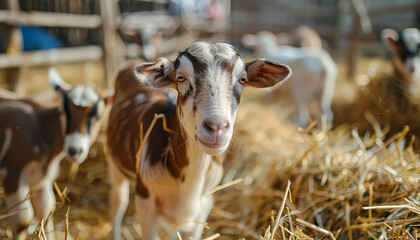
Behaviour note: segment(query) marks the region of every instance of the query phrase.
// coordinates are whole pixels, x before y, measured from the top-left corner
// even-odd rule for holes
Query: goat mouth
[[[73,155],[71,156],[67,155],[67,159],[72,163],[78,163],[80,158],[80,154],[76,154],[78,155]]]
[[[197,141],[198,142],[205,147],[210,149],[215,150],[225,147],[228,143],[228,142],[219,143],[217,142],[214,143],[208,142],[198,137],[196,137]]]
[[[66,158],[69,162],[74,163],[79,163],[79,164],[83,162],[85,160],[82,156],[82,154],[76,154],[74,155],[66,155]]]

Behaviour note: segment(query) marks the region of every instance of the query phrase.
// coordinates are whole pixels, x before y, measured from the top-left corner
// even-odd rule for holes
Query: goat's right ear
[[[244,84],[252,87],[261,88],[272,88],[278,86],[286,80],[291,74],[291,69],[286,65],[273,62],[263,59],[258,59],[246,64],[247,79]]]
[[[51,67],[49,70],[48,75],[48,81],[50,85],[55,91],[60,92],[65,92],[71,89],[71,86],[64,81],[57,70],[55,68]]]
[[[160,58],[153,62],[149,62],[143,63],[135,67],[134,73],[137,78],[139,82],[150,86],[159,88],[160,87],[164,87],[175,83],[173,79],[174,71],[174,66],[173,62],[166,58]]]
[[[396,42],[397,42],[399,38],[399,34],[395,30],[388,28],[387,29],[383,29],[381,32],[381,38],[384,45],[388,50],[394,51],[397,46],[396,47]]]

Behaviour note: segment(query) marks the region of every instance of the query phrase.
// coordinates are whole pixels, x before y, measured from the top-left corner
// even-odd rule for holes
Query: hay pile
[[[411,127],[407,137],[420,136],[420,99],[412,94],[409,83],[392,73],[387,73],[386,67],[376,61],[372,61],[369,65],[368,73],[359,75],[358,80],[358,89],[355,98],[350,104],[342,101],[334,101],[333,106],[335,115],[334,122],[335,127],[344,124],[348,124],[357,129],[360,134],[373,131],[375,127],[385,129],[384,133],[387,138],[397,133],[407,125]],[[420,142],[417,137],[414,144],[416,148],[420,147]]]
[[[216,206],[209,220],[212,227],[223,236],[230,235],[235,238],[240,237],[255,239],[265,235],[269,225],[273,226],[275,216],[284,199],[288,179],[292,182],[290,189],[291,200],[287,198],[281,226],[277,233],[288,238],[294,233],[302,239],[301,228],[306,235],[319,239],[329,231],[338,239],[367,239],[381,236],[410,238],[409,234],[415,238],[420,235],[420,183],[420,162],[411,145],[403,150],[401,142],[408,130],[404,130],[388,140],[384,142],[384,133],[380,131],[360,137],[350,128],[343,126],[330,131],[313,130],[308,133],[299,131],[293,126],[279,120],[273,115],[277,106],[263,107],[258,104],[248,104],[239,111],[235,138],[231,161],[227,161],[225,182],[240,177],[244,178],[243,184],[237,185],[226,190],[216,196]],[[325,230],[311,230],[309,222]]]
[[[279,104],[255,103],[249,102],[252,97],[244,99],[239,111],[235,128],[235,135],[225,167],[224,184],[237,183],[214,193],[216,200],[215,206],[208,220],[209,229],[205,230],[204,237],[217,237],[221,239],[376,239],[420,239],[420,157],[413,151],[412,140],[405,138],[407,128],[385,141],[385,132],[379,127],[375,127],[375,132],[360,137],[352,128],[344,125],[329,131],[312,129],[300,130],[290,123],[282,119],[285,111]],[[70,206],[68,227],[73,239],[106,239],[111,226],[107,221],[109,185],[102,143],[104,139],[102,135],[91,151],[89,158],[79,169],[74,181],[68,179],[71,165],[63,161],[61,177],[56,182],[61,191],[68,187],[68,191],[66,203],[57,196],[59,206],[54,216],[57,232],[57,239],[65,239],[64,235],[67,211]],[[141,235],[141,229],[134,216],[134,209],[131,201],[124,220],[123,233],[125,239],[138,239]],[[6,221],[0,219],[0,239],[6,239]],[[37,229],[38,224],[34,223],[32,227],[34,239],[39,239]],[[409,147],[403,148],[405,139]],[[280,208],[281,217],[277,217]]]

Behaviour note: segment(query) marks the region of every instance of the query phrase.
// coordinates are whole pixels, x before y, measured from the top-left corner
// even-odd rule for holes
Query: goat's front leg
[[[112,223],[113,227],[110,235],[111,239],[116,240],[121,239],[121,229],[123,220],[129,201],[129,195],[130,191],[129,186],[129,181],[117,168],[111,159],[109,159],[108,164],[108,169],[110,177],[111,185],[112,185],[110,195],[110,207],[109,218]]]
[[[45,224],[44,228],[47,235],[48,240],[55,240],[54,233],[54,228],[53,217],[52,215],[55,209],[56,205],[56,200],[52,186],[52,180],[45,180],[40,187],[31,191],[32,198],[32,202],[34,207],[36,218],[40,223],[42,218]]]
[[[14,239],[25,240],[27,232],[27,228],[33,219],[34,215],[33,209],[31,203],[29,199],[25,200],[29,193],[29,186],[26,184],[24,184],[20,181],[15,192],[7,192],[10,185],[8,181],[9,179],[7,176],[3,183],[6,193],[5,197],[5,201],[6,205],[10,212],[14,212],[21,211],[9,217],[8,218],[8,223],[11,228]],[[18,174],[14,176],[20,176]],[[17,184],[17,180],[14,184]]]
[[[156,207],[155,201],[154,197],[150,195],[146,197],[139,196],[137,193],[135,196],[135,206],[137,214],[138,220],[142,229],[143,236],[142,240],[159,240],[160,238],[158,234],[157,222]]]
[[[305,127],[308,125],[309,121],[309,113],[308,106],[309,102],[302,101],[298,101],[297,105],[298,117],[298,123],[300,127]]]
[[[333,113],[331,109],[331,102],[332,100],[330,96],[328,95],[323,91],[322,91],[316,95],[316,111],[318,124],[317,125],[317,126],[320,130],[322,126],[322,115],[325,115],[326,119],[326,123],[332,123],[333,117]]]
[[[204,225],[202,225],[207,222],[208,215],[209,215],[214,204],[214,198],[211,194],[210,196],[203,196],[202,199],[201,203],[202,205],[202,210],[199,217],[198,222],[203,223],[203,224],[198,224],[198,225],[194,230],[192,234],[192,239],[197,240],[202,239],[203,229],[204,231]]]
[[[327,96],[324,95],[320,101],[319,99],[319,103],[322,113],[325,114],[327,123],[332,123],[334,114],[333,115],[333,111],[331,109],[331,104],[332,100],[331,97]]]

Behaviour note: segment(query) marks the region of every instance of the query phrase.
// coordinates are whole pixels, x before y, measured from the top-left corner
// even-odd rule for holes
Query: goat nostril
[[[412,73],[416,72],[415,71],[415,67],[414,66],[410,66],[409,68],[409,72]]]
[[[220,122],[212,121],[208,119],[205,119],[203,123],[204,123],[204,128],[209,131],[213,132],[217,132],[222,131],[229,127],[229,122],[225,121],[226,122]]]
[[[211,121],[207,119],[205,119],[203,123],[205,129],[209,131],[214,131],[214,127]]]
[[[78,151],[76,151],[78,150],[72,147],[69,147],[68,152],[69,155],[72,156],[76,155]]]
[[[81,154],[83,150],[82,148],[69,147],[68,151],[68,155],[71,156],[78,155],[76,154]]]

